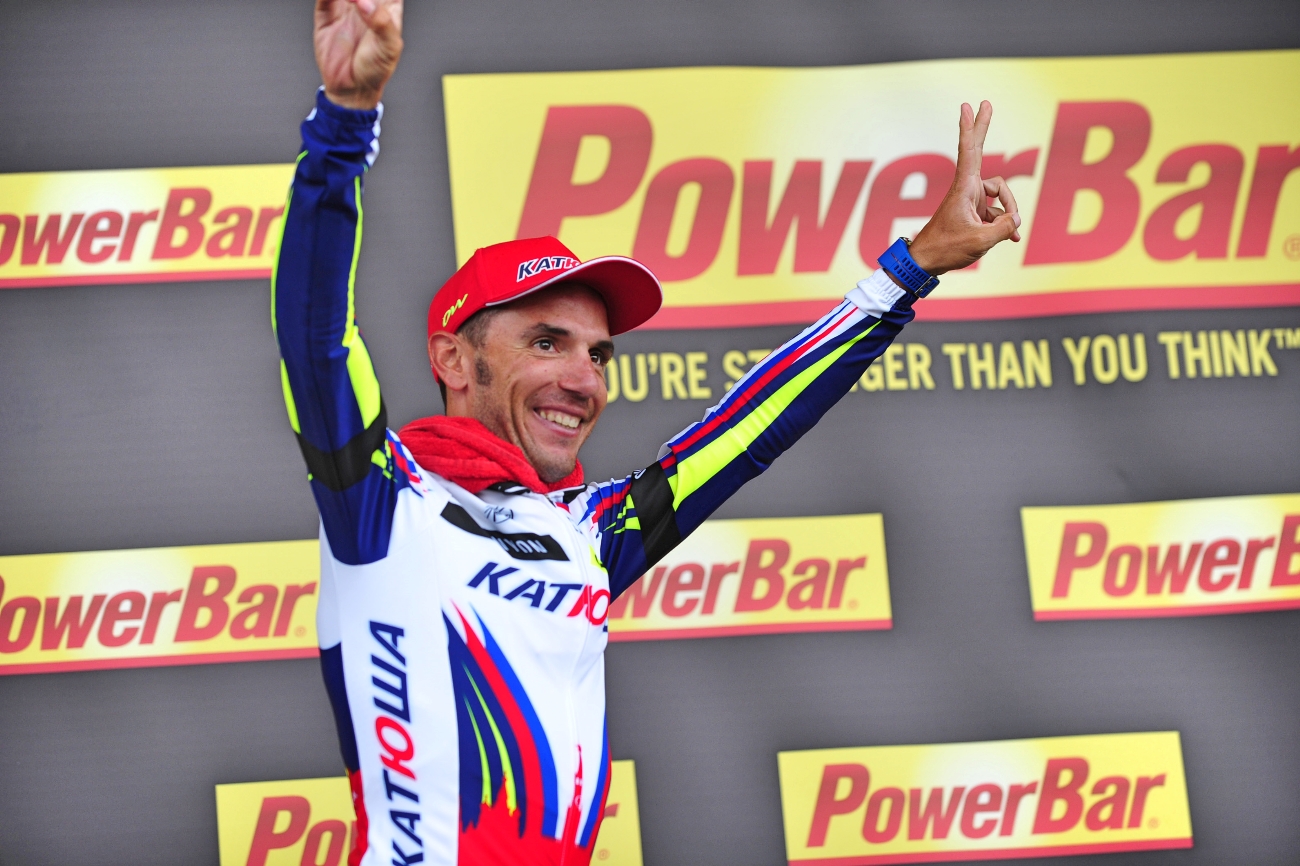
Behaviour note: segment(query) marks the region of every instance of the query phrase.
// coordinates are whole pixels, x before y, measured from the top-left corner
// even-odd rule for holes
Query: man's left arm
[[[631,477],[596,487],[582,504],[585,518],[594,520],[601,533],[601,559],[610,574],[611,592],[615,597],[690,534],[743,484],[758,475],[820,420],[914,317],[915,296],[883,268],[858,284],[834,310],[752,368],[700,422],[691,425],[664,445],[656,461]],[[1003,239],[1019,240],[1019,219],[1014,199],[1001,177],[983,181],[978,168],[992,109],[986,101],[976,116],[968,105],[962,105],[958,162],[952,189],[908,250],[916,263],[932,276],[969,265]],[[1002,207],[989,205],[989,196],[998,198]]]

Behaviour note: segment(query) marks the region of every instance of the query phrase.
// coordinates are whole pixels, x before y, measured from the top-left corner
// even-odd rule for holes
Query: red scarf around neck
[[[583,484],[583,469],[579,462],[568,476],[551,485],[543,481],[518,447],[498,437],[477,419],[466,417],[431,416],[413,421],[402,428],[399,434],[401,441],[410,451],[420,466],[445,478],[475,494],[501,481],[516,482],[538,493],[547,493]]]

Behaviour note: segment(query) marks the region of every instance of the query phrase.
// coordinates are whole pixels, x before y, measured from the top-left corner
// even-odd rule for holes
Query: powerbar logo
[[[445,87],[456,238],[461,255],[505,237],[558,236],[581,257],[628,252],[664,281],[667,309],[661,327],[735,324],[735,305],[762,307],[744,313],[746,323],[807,321],[823,313],[899,234],[913,234],[936,209],[954,177],[954,142],[947,123],[969,91],[996,92],[997,114],[983,159],[984,177],[1006,177],[1023,209],[1025,243],[1001,247],[975,267],[948,275],[944,297],[934,297],[918,315],[959,319],[1178,307],[1280,306],[1300,301],[1295,265],[1300,256],[1300,198],[1293,180],[1300,169],[1300,51],[1272,51],[1150,57],[959,60],[818,69],[692,69],[447,76]],[[899,87],[908,88],[906,116],[918,123],[881,124]],[[999,81],[1034,80],[1042,86],[1008,91]],[[522,116],[534,134],[519,135]]]
[[[317,866],[342,866],[364,832],[356,819],[347,778],[336,777],[217,785],[216,796],[220,866],[288,866],[292,864],[313,864]],[[594,860],[605,866],[642,866],[639,816],[634,761],[611,761],[610,787],[605,814],[594,847]],[[398,859],[390,853],[388,860]]]
[[[320,866],[342,866],[358,838],[358,827],[347,780],[338,777],[216,785],[217,819],[221,866],[262,866],[305,863]]]
[[[293,165],[252,165],[203,168],[147,169],[0,175],[0,287],[233,278],[262,278],[269,275],[284,210],[284,196],[292,175]]]
[[[317,655],[314,621],[319,567],[318,541],[286,542],[0,557],[0,675],[72,670],[303,657]]]
[[[638,640],[787,632],[886,629],[892,625],[882,519],[879,514],[823,517],[708,521],[609,606],[610,640]]]
[[[1119,505],[1022,508],[1022,519],[1035,619],[1061,619],[1172,616],[1244,612],[1300,607],[1300,495],[1237,497]]]
[[[1158,732],[958,744],[878,747],[781,753],[778,757],[789,863],[881,864],[1076,854],[1192,847],[1190,819],[1178,732]]]

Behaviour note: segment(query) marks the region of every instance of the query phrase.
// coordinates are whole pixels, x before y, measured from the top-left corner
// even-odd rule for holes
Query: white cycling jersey
[[[477,495],[413,465],[393,437],[389,446],[410,475],[397,496],[387,556],[368,564],[346,565],[331,555],[327,534],[322,532],[322,577],[318,627],[322,649],[340,648],[332,673],[341,678],[358,749],[358,812],[364,803],[373,862],[408,861],[419,852],[431,863],[456,863],[461,845],[460,863],[586,862],[574,849],[589,849],[608,788],[609,751],[604,729],[604,652],[610,588],[591,523],[573,520],[561,493],[547,497],[519,488],[509,494],[488,488]],[[462,799],[460,762],[473,762],[478,791]],[[460,834],[461,820],[478,832]]]

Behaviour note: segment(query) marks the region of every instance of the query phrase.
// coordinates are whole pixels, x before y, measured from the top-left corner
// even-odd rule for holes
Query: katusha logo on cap
[[[561,270],[560,271],[571,269],[581,263],[575,258],[564,256],[545,256],[522,262],[518,267],[516,282],[521,282],[528,278],[545,271]]]
[[[611,336],[623,333],[645,323],[657,312],[662,302],[662,291],[656,278],[645,266],[631,259],[617,256],[598,257],[585,263],[553,236],[512,240],[478,249],[435,294],[428,311],[428,333],[455,330],[483,308],[511,303],[562,280],[581,276],[582,284],[600,295],[605,304]]]

